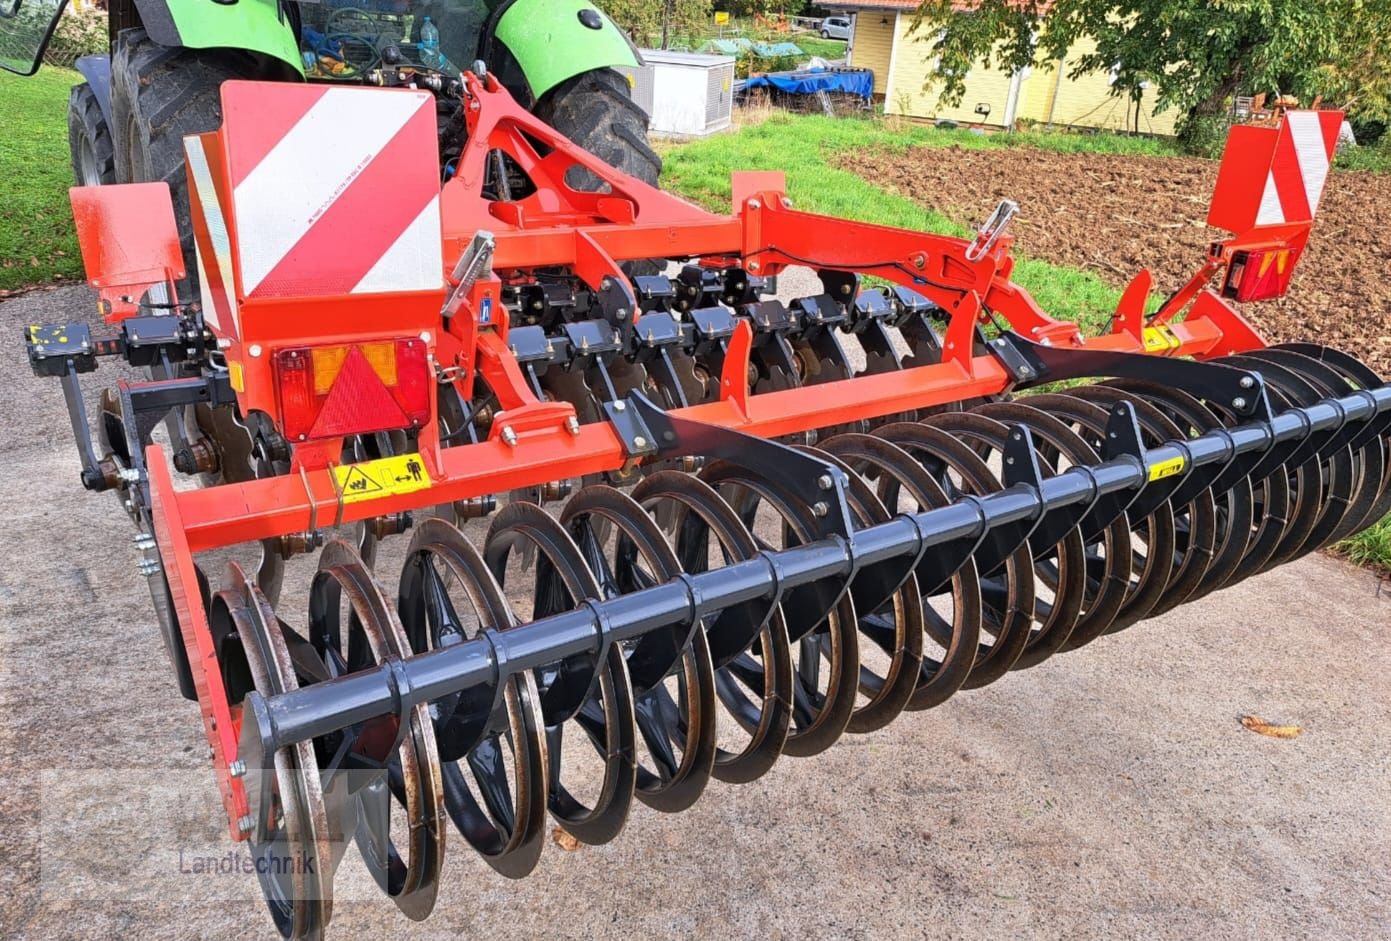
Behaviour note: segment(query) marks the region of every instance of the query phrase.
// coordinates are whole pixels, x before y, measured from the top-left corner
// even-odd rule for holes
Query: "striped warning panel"
[[[1239,126],[1232,129],[1220,169],[1209,218],[1211,224],[1240,234],[1254,226],[1309,222],[1314,218],[1330,172],[1343,113],[1338,111],[1289,111],[1279,128]]]
[[[418,91],[228,81],[223,87],[224,136],[236,240],[241,298],[323,296],[442,289],[443,275],[435,105],[432,94]]]

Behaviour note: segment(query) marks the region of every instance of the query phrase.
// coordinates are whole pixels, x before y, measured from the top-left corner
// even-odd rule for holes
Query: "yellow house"
[[[851,66],[870,69],[875,76],[874,92],[883,99],[886,113],[928,119],[938,119],[1009,128],[1021,120],[1057,126],[1126,130],[1136,130],[1135,104],[1127,97],[1113,97],[1111,76],[1096,71],[1070,79],[1070,63],[1091,50],[1090,39],[1077,43],[1062,60],[1045,61],[1012,74],[998,69],[973,68],[965,80],[965,93],[959,106],[946,108],[939,104],[940,84],[925,92],[922,88],[937,66],[931,50],[931,36],[912,29],[917,0],[856,0],[852,2],[819,4],[845,11],[852,17],[852,34],[847,59]],[[1146,134],[1173,135],[1179,114],[1173,108],[1154,115],[1155,89],[1145,89],[1139,109],[1138,130]]]

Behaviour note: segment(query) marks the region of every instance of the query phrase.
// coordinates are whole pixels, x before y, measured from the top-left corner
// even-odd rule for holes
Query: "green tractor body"
[[[419,30],[424,17],[430,17],[438,31],[448,65],[458,72],[480,58],[496,70],[504,67],[494,56],[508,57],[526,83],[524,88],[509,89],[535,101],[566,80],[595,69],[636,66],[639,57],[622,31],[587,0],[332,0],[300,3],[293,0],[238,0],[232,4],[198,0],[118,0],[109,5],[113,41],[124,28],[140,27],[160,47],[198,50],[234,49],[269,57],[309,80],[344,80],[354,78],[375,49],[367,41],[394,38],[404,60],[419,63]],[[0,68],[31,75],[42,61],[42,54],[67,0],[0,0]],[[336,73],[325,61],[348,59],[356,51],[359,60]]]

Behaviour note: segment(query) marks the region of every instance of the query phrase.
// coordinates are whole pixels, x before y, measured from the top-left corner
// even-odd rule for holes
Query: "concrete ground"
[[[536,874],[518,883],[497,877],[457,839],[452,840],[439,904],[429,921],[413,925],[364,881],[356,860],[341,875],[331,934],[338,938],[589,937],[608,935],[805,938],[904,937],[1385,938],[1391,931],[1391,592],[1365,571],[1316,555],[924,713],[903,716],[878,734],[846,738],[818,758],[784,760],[756,784],[714,785],[693,810],[669,818],[640,807],[615,843],[571,852],[549,845]],[[9,524],[0,595],[0,938],[246,938],[272,935],[252,875],[197,872],[201,860],[230,852],[194,706],[178,698],[135,565],[130,526],[111,497],[83,493],[57,382],[32,379],[23,360],[20,324],[86,316],[92,305],[84,288],[66,288],[9,300],[0,311],[0,511]],[[1247,713],[1305,728],[1293,741],[1261,737],[1237,724]]]

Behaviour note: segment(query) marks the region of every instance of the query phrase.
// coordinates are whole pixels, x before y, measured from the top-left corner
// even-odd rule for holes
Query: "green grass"
[[[73,183],[66,128],[68,90],[82,78],[71,70],[47,67],[28,79],[0,72],[0,168],[0,180],[4,180],[4,197],[0,201],[0,292],[48,282],[81,277],[82,273],[66,190]]]
[[[889,193],[851,173],[831,165],[836,155],[868,148],[900,152],[917,145],[942,146],[953,144],[975,148],[1026,146],[1068,151],[1086,140],[1124,152],[1149,152],[1155,142],[1131,138],[1050,134],[982,136],[965,131],[942,131],[920,126],[894,128],[884,121],[775,114],[764,122],[730,133],[666,149],[662,185],[714,210],[729,211],[731,171],[739,169],[786,171],[788,194],[799,208],[814,212],[911,229],[962,236],[969,235],[967,228],[902,196]],[[1053,316],[1080,322],[1091,331],[1099,330],[1118,302],[1120,290],[1090,273],[1029,258],[1019,258],[1013,277]]]
[[[1388,516],[1375,525],[1338,545],[1338,550],[1357,564],[1369,567],[1391,578],[1391,516]]]
[[[1378,173],[1391,173],[1391,134],[1377,146],[1349,148],[1340,151],[1335,158],[1335,167],[1341,169],[1363,171]]]
[[[844,58],[847,54],[847,43],[842,40],[829,40],[823,39],[818,36],[796,36],[787,40],[796,44],[809,56],[818,56],[828,61],[832,61]]]

